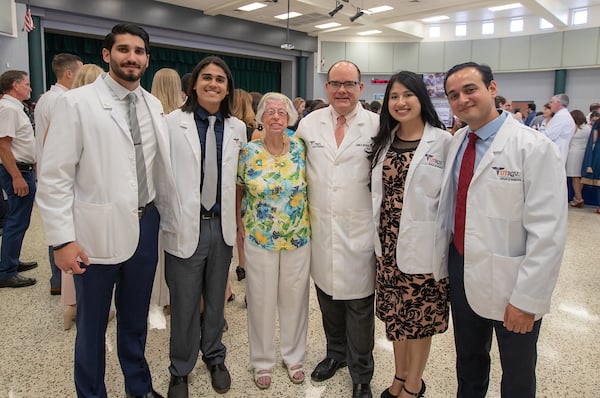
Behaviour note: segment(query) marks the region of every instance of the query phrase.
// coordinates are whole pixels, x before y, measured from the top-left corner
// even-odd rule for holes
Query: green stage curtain
[[[150,55],[150,64],[141,81],[142,86],[150,91],[153,77],[156,71],[162,68],[173,68],[181,75],[190,72],[200,60],[209,55],[218,55],[227,63],[232,72],[235,87],[244,89],[249,92],[254,91],[264,93],[273,91],[280,92],[281,88],[281,64],[277,61],[272,61],[192,50],[166,47],[151,46]],[[94,63],[107,70],[109,66],[102,60],[102,39],[63,35],[56,33],[46,32],[44,36],[45,42],[46,81],[48,87],[57,82],[50,65],[55,54],[65,52],[79,55],[84,63]]]

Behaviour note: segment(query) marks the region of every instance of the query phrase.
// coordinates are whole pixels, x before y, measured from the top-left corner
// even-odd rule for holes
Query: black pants
[[[370,384],[373,374],[374,364],[372,353],[374,345],[374,294],[364,298],[349,300],[335,300],[315,285],[322,315],[323,325],[327,341],[327,357],[342,361],[347,361],[351,377],[354,384]]]
[[[535,322],[531,332],[524,334],[513,333],[505,328],[502,322],[481,317],[472,310],[467,301],[464,286],[464,257],[457,252],[455,246],[451,243],[449,257],[450,299],[457,356],[456,366],[457,370],[458,386],[457,397],[464,398],[485,398],[489,383],[490,359],[490,352],[492,340],[492,332],[496,333],[502,369],[501,394],[502,398],[526,398],[535,397],[536,391],[536,380],[535,371],[537,356],[537,351],[536,347],[541,323],[541,319]]]

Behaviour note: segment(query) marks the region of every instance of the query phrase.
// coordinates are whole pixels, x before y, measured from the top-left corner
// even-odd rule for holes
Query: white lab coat
[[[192,256],[198,244],[200,233],[201,194],[201,174],[202,158],[200,141],[193,113],[177,109],[169,114],[166,118],[171,147],[171,160],[176,181],[177,193],[180,203],[182,225],[175,231],[163,231],[162,238],[163,248],[169,253],[178,257],[185,258]],[[222,153],[221,186],[221,223],[224,241],[228,245],[233,246],[236,240],[236,183],[239,153],[246,141],[246,125],[235,117],[225,118]]]
[[[440,262],[443,252],[448,250],[448,240],[443,238],[442,230],[435,231],[443,172],[446,162],[447,153],[452,137],[447,131],[426,124],[421,140],[410,163],[404,187],[404,195],[396,251],[396,259],[399,269],[403,272],[409,274],[418,274],[433,273],[437,280],[444,278],[448,275],[446,262]],[[378,257],[382,255],[381,243],[378,234],[383,196],[383,186],[382,182],[383,164],[389,146],[382,150],[377,163],[372,172],[372,185],[373,219],[376,228],[375,235],[375,252]],[[434,258],[438,259],[437,263],[433,262]],[[391,134],[395,135],[396,129]]]
[[[54,109],[54,107],[59,96],[69,90],[67,88],[57,83],[51,86],[49,90],[42,95],[36,103],[34,115],[35,121],[36,158],[38,174],[41,169],[41,160],[44,141]]]
[[[366,157],[372,145],[372,137],[378,132],[379,116],[358,106],[357,114],[345,133],[345,137],[339,149],[336,144],[330,107],[314,111],[301,120],[296,133],[305,142],[307,150],[307,167],[308,199],[312,233],[311,268],[311,275],[318,287],[336,300],[349,300],[367,297],[374,293],[375,264],[374,251],[371,194],[369,188],[369,178],[370,163]]]
[[[557,280],[566,240],[567,210],[567,191],[564,165],[556,146],[546,137],[509,117],[504,121],[493,142],[476,169],[467,194],[464,252],[464,278],[466,298],[472,309],[481,317],[502,321],[508,302],[523,311],[534,314],[537,320],[549,311],[551,296]],[[448,154],[448,160],[443,181],[439,221],[446,230],[444,237],[452,230],[456,191],[453,175],[453,163],[460,145],[469,129],[464,127],[456,133]]]
[[[36,197],[49,246],[75,241],[84,249],[93,264],[118,264],[130,258],[138,245],[139,229],[137,179],[135,152],[126,115],[115,107],[113,96],[101,75],[91,84],[66,92],[57,100],[42,156],[44,166],[41,171]],[[142,88],[142,96],[148,106],[157,140],[157,153],[154,165],[155,203],[161,215],[161,230],[175,230],[178,222],[174,191],[175,187],[169,154],[169,144],[160,101]]]
[[[574,134],[577,127],[567,108],[561,108],[548,122],[545,128],[544,133],[549,139],[555,143],[558,148],[563,164],[565,166],[568,155],[570,140]]]

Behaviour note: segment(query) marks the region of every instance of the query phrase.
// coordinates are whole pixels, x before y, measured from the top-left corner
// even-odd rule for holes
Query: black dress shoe
[[[39,265],[38,264],[37,262],[23,262],[19,261],[17,269],[17,272],[24,272],[35,268]]]
[[[228,370],[224,363],[208,366],[211,374],[211,383],[213,388],[217,393],[222,394],[226,393],[230,389],[231,383],[231,378]]]
[[[29,286],[36,284],[36,279],[32,278],[24,277],[18,274],[17,274],[10,278],[0,280],[0,288],[4,288],[6,287],[13,288],[17,288]]]
[[[168,392],[168,398],[188,398],[189,394],[188,393],[188,380],[187,376],[177,376],[171,375]]]
[[[311,378],[315,381],[319,381],[318,382],[326,380],[334,376],[337,370],[348,365],[345,361],[339,361],[332,358],[327,357],[319,363],[311,374]]]
[[[164,398],[163,396],[158,393],[154,390],[152,390],[152,391],[142,395],[132,395],[128,393],[126,393],[126,397],[129,398]]]
[[[353,398],[372,398],[372,390],[371,392],[370,384],[353,384]]]
[[[237,276],[237,280],[240,281],[246,278],[246,272],[244,268],[238,265],[235,270]]]

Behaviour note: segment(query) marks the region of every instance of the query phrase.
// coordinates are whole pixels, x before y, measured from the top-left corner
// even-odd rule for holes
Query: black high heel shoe
[[[235,271],[237,276],[237,280],[240,281],[246,278],[246,273],[245,269],[238,265]]]
[[[404,385],[402,388],[407,394],[419,398],[423,397],[426,390],[426,386],[424,380],[422,380],[422,385],[420,391],[417,393],[412,392],[406,389]]]
[[[389,388],[387,388],[381,393],[380,398],[397,398],[398,396],[390,393]],[[406,380],[395,375],[394,376],[395,380],[404,383],[405,381]]]

